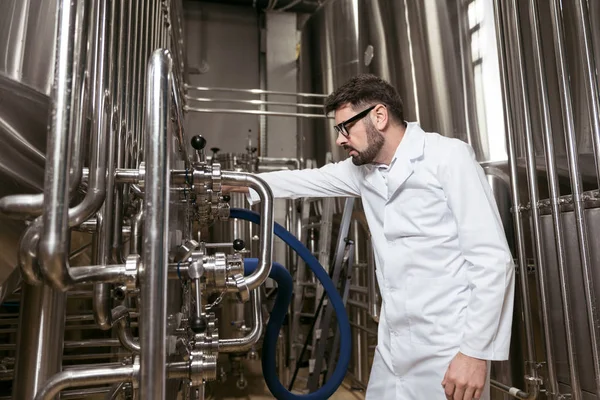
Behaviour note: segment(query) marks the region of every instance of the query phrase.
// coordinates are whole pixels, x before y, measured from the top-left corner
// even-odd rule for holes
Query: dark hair
[[[386,81],[372,74],[360,74],[349,80],[327,97],[325,101],[324,107],[326,115],[349,103],[354,110],[378,103],[385,104],[395,123],[404,124],[403,105],[403,101],[396,89]]]

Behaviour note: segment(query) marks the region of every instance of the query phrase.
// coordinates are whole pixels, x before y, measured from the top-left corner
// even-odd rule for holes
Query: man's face
[[[372,122],[370,114],[375,112],[374,110],[362,118],[345,125],[346,135],[338,133],[336,144],[344,148],[352,158],[353,163],[358,166],[366,164],[373,163],[384,144],[384,137],[377,129]],[[349,105],[339,108],[335,113],[335,123],[339,124],[353,117],[362,110],[355,111]]]

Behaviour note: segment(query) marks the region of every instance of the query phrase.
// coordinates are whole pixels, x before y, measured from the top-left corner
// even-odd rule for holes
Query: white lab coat
[[[316,169],[264,173],[259,175],[270,185],[275,197],[284,198],[339,196],[360,196],[372,236],[377,262],[376,274],[383,302],[378,331],[378,342],[366,396],[367,400],[401,399],[414,400],[446,399],[441,384],[451,360],[459,351],[469,356],[490,360],[507,360],[509,355],[514,289],[514,266],[492,192],[470,146],[462,141],[423,131],[417,123],[410,123],[389,168],[372,165],[356,167],[350,159]],[[489,365],[488,361],[488,381],[483,399],[489,398]],[[256,193],[251,192],[251,201],[257,201]]]

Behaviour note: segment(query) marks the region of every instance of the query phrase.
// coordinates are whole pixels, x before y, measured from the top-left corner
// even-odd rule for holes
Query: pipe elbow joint
[[[66,264],[67,256],[61,245],[56,245],[50,240],[44,238],[39,241],[38,254],[42,271],[47,282],[55,289],[64,292],[68,291],[71,287],[73,283]]]

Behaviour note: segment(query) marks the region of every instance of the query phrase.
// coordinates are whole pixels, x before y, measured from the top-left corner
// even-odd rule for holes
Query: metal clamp
[[[232,278],[235,283],[236,288],[237,287],[238,291],[236,294],[237,297],[240,302],[244,303],[248,301],[250,296],[250,292],[249,288],[246,283],[246,281],[243,275],[239,274],[235,274]]]
[[[140,256],[136,254],[131,254],[127,256],[125,264],[125,276],[135,277],[135,279],[127,280],[125,284],[128,290],[132,290],[136,288],[138,283],[140,266],[142,268],[141,260]]]

